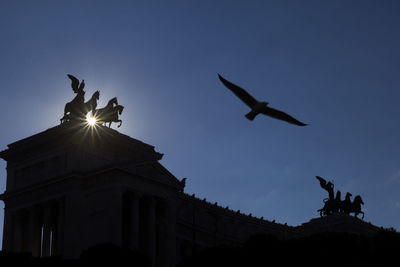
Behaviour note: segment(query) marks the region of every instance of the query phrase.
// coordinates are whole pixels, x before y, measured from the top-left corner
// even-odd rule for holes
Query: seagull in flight
[[[251,108],[251,111],[245,115],[246,118],[252,121],[257,115],[261,113],[265,115],[269,116],[273,118],[288,122],[289,123],[300,126],[304,126],[308,125],[297,120],[291,116],[281,111],[268,107],[266,106],[270,103],[266,102],[259,102],[245,90],[238,86],[230,82],[225,79],[218,73],[219,80],[229,89],[248,106]]]

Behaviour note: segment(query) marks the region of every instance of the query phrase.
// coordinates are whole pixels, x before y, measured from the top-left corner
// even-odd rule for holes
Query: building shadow
[[[331,232],[320,233],[305,237],[282,240],[270,235],[255,235],[239,246],[223,245],[206,249],[182,260],[177,266],[182,267],[219,266],[227,266],[231,267],[242,266],[332,266],[389,266],[396,262],[398,257],[398,251],[400,247],[400,234],[394,231],[386,230],[381,230],[380,232],[372,236],[349,233]]]

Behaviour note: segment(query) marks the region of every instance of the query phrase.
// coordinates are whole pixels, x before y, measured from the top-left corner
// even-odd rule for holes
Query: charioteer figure
[[[352,202],[350,198],[352,195],[349,193],[346,194],[344,202],[341,199],[341,192],[338,190],[334,198],[334,186],[332,182],[327,182],[323,177],[316,176],[320,183],[321,188],[327,191],[329,197],[323,200],[324,204],[323,208],[319,209],[318,211],[321,217],[331,215],[337,212],[347,214],[353,213],[356,218],[358,214],[362,214],[362,220],[364,217],[364,213],[361,209],[361,207],[364,203],[361,196],[357,195]]]
[[[66,104],[64,110],[64,116],[60,119],[61,123],[76,120],[83,117],[84,116],[86,116],[84,109],[85,104],[84,101],[85,91],[83,90],[85,86],[85,83],[83,79],[81,83],[77,78],[69,74],[67,75],[71,80],[71,86],[73,91],[76,95],[74,99]]]
[[[119,122],[118,128],[122,125],[122,120],[119,119],[119,115],[121,115],[124,108],[122,105],[118,105],[117,97],[112,98],[104,108],[97,109],[97,101],[99,100],[100,92],[96,91],[92,96],[90,100],[85,103],[84,100],[85,92],[84,90],[85,84],[83,79],[81,83],[75,76],[68,74],[67,75],[71,81],[71,86],[73,91],[76,95],[74,99],[66,104],[64,110],[64,116],[60,120],[62,124],[68,122],[80,122],[84,121],[89,113],[91,113],[91,118],[90,122],[94,125],[102,125],[104,124],[110,127],[112,122]]]

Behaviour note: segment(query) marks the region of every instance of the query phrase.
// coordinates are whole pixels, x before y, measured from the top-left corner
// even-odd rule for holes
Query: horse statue
[[[332,182],[327,182],[324,178],[317,176],[316,175],[317,180],[319,180],[321,188],[327,191],[329,197],[323,200],[324,204],[323,208],[319,209],[318,212],[319,212],[321,217],[324,216],[330,215],[340,210],[340,202],[337,201],[334,197],[334,186]],[[340,191],[338,191],[338,193],[336,197],[340,199]]]
[[[116,97],[115,97],[111,99],[110,99],[105,107],[99,109],[95,109],[92,111],[92,115],[95,117],[99,124],[103,124],[104,122],[103,118],[106,118],[111,113],[112,113],[115,106],[118,105],[118,101]]]
[[[350,214],[351,209],[352,207],[352,203],[350,198],[352,195],[351,193],[347,192],[345,198],[344,202],[343,200],[342,203],[342,212],[346,214]]]
[[[97,109],[97,102],[100,96],[100,92],[98,91],[94,92],[91,98],[86,102],[84,102],[85,91],[83,90],[85,86],[84,79],[81,83],[77,78],[69,74],[67,75],[71,81],[71,86],[73,91],[76,95],[74,99],[70,102],[65,105],[64,112],[64,116],[60,120],[61,124],[66,122],[75,120],[77,121],[84,120],[88,113],[91,112],[93,117],[96,119],[96,123],[101,125],[109,123],[108,127],[111,127],[112,122],[119,122],[118,128],[122,125],[122,120],[120,120],[118,116],[122,114],[124,107],[120,105],[118,105],[118,101],[116,97],[110,99],[105,107]]]
[[[341,191],[339,190],[337,190],[335,200],[335,208],[333,212],[335,213],[336,212],[340,212],[342,209]]]
[[[116,127],[120,127],[122,124],[122,120],[120,120],[118,115],[121,115],[124,108],[124,107],[120,105],[116,105],[112,110],[112,112],[107,113],[106,116],[103,116],[101,121],[99,122],[103,124],[105,124],[109,123],[109,128],[111,127],[111,123],[114,122],[120,122],[120,124]]]
[[[341,196],[341,195],[340,191],[337,191],[336,198],[333,199],[329,198],[324,199],[324,204],[323,208],[319,209],[318,212],[319,212],[321,217],[323,216],[327,216],[341,211],[342,209],[342,201],[340,200]]]
[[[80,118],[81,118],[83,113],[84,113],[85,107],[84,99],[85,91],[83,90],[85,86],[84,80],[80,83],[78,79],[73,76],[69,74],[67,75],[71,80],[71,86],[73,90],[73,92],[77,94],[73,100],[65,105],[64,112],[64,116],[60,119],[61,123],[62,123]]]
[[[324,199],[324,205],[322,209],[317,210],[320,214],[321,217],[326,216],[333,214],[335,209],[336,209],[336,204],[334,199]]]
[[[358,214],[362,214],[362,218],[360,219],[364,219],[364,213],[361,209],[361,205],[364,205],[364,203],[360,195],[357,195],[354,199],[351,205],[350,213],[354,213],[354,215],[356,218]]]
[[[100,93],[101,92],[97,91],[92,95],[91,99],[84,104],[85,106],[85,115],[91,111],[94,112],[97,107],[97,100],[99,100]]]

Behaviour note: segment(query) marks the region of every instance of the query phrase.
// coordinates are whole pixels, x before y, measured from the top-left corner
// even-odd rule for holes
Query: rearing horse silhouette
[[[85,106],[85,115],[91,111],[94,112],[97,107],[97,100],[99,100],[100,93],[101,92],[97,91],[92,95],[91,99],[84,104]]]
[[[349,214],[351,211],[352,207],[352,203],[350,197],[351,199],[352,194],[348,192],[347,191],[345,198],[346,199],[342,202],[341,207],[342,205],[342,212],[346,213],[344,214]]]
[[[354,199],[351,205],[350,213],[354,213],[354,215],[356,218],[358,214],[362,214],[362,220],[364,217],[364,213],[361,209],[361,205],[364,205],[364,203],[360,195],[357,195]]]
[[[121,115],[124,108],[123,106],[119,105],[118,105],[114,107],[111,112],[107,113],[107,116],[104,116],[102,120],[102,123],[109,123],[109,127],[111,127],[111,123],[114,122],[120,122],[120,124],[116,127],[120,127],[122,124],[122,119],[121,121],[118,117],[118,115]]]
[[[104,118],[106,118],[110,115],[109,114],[113,112],[114,106],[114,105],[118,105],[118,102],[116,97],[110,99],[107,104],[104,108],[96,109],[93,112],[92,110],[93,115],[100,124],[104,123]]]

